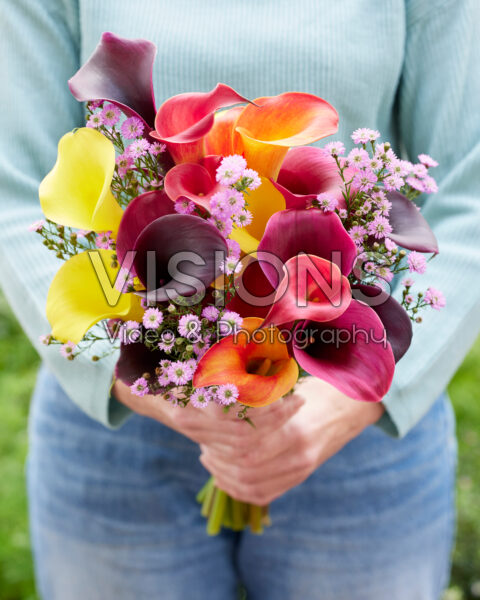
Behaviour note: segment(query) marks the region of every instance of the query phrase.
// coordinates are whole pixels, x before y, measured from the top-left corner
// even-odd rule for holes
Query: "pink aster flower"
[[[107,231],[103,232],[99,232],[97,236],[96,237],[95,241],[97,248],[104,249],[111,249],[113,246],[113,240],[111,237],[112,231]]]
[[[234,216],[234,221],[237,227],[241,228],[249,225],[252,223],[253,217],[252,213],[249,210],[245,209],[240,213]]]
[[[194,344],[193,345],[193,350],[198,359],[200,359],[210,347],[210,335],[206,335],[203,339]]]
[[[424,301],[431,306],[434,310],[440,310],[446,306],[446,301],[444,296],[442,292],[434,288],[429,287],[425,294]]]
[[[368,225],[368,233],[378,239],[382,238],[386,236],[392,232],[392,228],[387,218],[380,215],[377,215]]]
[[[123,326],[123,331],[122,342],[127,345],[133,343],[138,343],[142,335],[141,330],[141,325],[138,321],[130,320],[125,322]]]
[[[34,232],[41,232],[46,223],[46,221],[42,219],[43,220],[38,220],[33,223],[29,225],[28,230]]]
[[[146,155],[149,150],[150,146],[149,142],[145,139],[142,138],[133,142],[127,147],[126,151],[129,155],[135,159]]]
[[[380,136],[380,133],[378,131],[366,128],[360,128],[355,130],[351,136],[352,139],[355,144],[367,144],[368,142],[377,140]]]
[[[48,335],[43,335],[39,336],[39,341],[42,345],[46,345],[47,346],[51,343],[52,337],[50,334],[46,334]]]
[[[182,337],[185,337],[190,340],[197,341],[197,339],[200,335],[201,327],[200,319],[194,314],[187,314],[182,316],[179,320],[178,327],[178,331]]]
[[[174,204],[174,208],[177,213],[182,214],[192,214],[195,209],[195,203],[187,198],[181,198],[176,200]]]
[[[346,219],[348,216],[348,212],[347,210],[342,208],[338,212],[340,218],[342,219]]]
[[[247,186],[249,190],[253,191],[254,190],[258,188],[261,184],[261,180],[259,175],[255,170],[247,168],[248,169],[245,169],[243,173],[243,177],[246,178],[251,179]]]
[[[364,149],[358,148],[353,148],[348,155],[348,161],[349,165],[358,169],[362,168],[367,167],[370,161],[370,157],[368,153]]]
[[[201,316],[205,318],[209,321],[214,323],[217,319],[219,315],[219,311],[215,306],[211,305],[210,306],[206,306],[202,311]]]
[[[424,192],[428,194],[433,193],[437,193],[438,191],[438,186],[434,178],[430,176],[427,176],[423,178]]]
[[[166,330],[161,332],[161,341],[158,345],[158,348],[163,351],[169,353],[173,349],[175,342],[175,336],[173,332],[169,330]],[[170,365],[170,361],[163,361],[166,363],[163,366],[164,369]]]
[[[163,314],[159,309],[151,307],[153,308],[148,308],[145,312],[143,316],[143,324],[146,329],[157,329],[163,321]]]
[[[395,174],[391,174],[383,180],[384,186],[387,191],[392,191],[401,189],[405,183],[404,179],[399,175]]]
[[[157,379],[158,383],[162,386],[166,386],[170,384],[171,380],[167,370],[164,370],[158,377]]]
[[[407,175],[411,172],[411,165],[405,161],[395,158],[390,163],[387,168],[387,169],[390,174],[395,175],[401,178],[405,177]]]
[[[102,123],[108,127],[112,127],[120,120],[121,112],[119,108],[112,104],[105,104],[101,114]]]
[[[233,311],[225,311],[218,322],[218,333],[223,336],[232,334],[238,331],[242,327],[243,321],[242,317],[237,313]]]
[[[216,217],[210,217],[207,221],[216,227],[218,231],[222,234],[222,236],[226,238],[230,235],[233,230],[233,226],[232,222],[230,218],[224,219],[220,219]]]
[[[211,215],[222,221],[230,218],[233,213],[232,208],[228,200],[230,190],[224,190],[219,192],[218,192],[212,196],[209,203]]]
[[[68,341],[60,347],[60,354],[64,357],[66,358],[73,357],[76,346],[73,342],[69,341]]]
[[[415,177],[410,176],[406,179],[406,183],[411,187],[416,190],[422,192],[424,192],[424,183],[420,180]]]
[[[424,165],[428,168],[433,168],[438,166],[438,162],[436,161],[430,156],[426,154],[421,154],[419,155],[418,156],[418,160]]]
[[[102,120],[101,115],[100,113],[93,113],[88,119],[86,125],[88,128],[92,128],[97,129],[103,124]]]
[[[149,389],[147,380],[143,377],[139,377],[130,387],[130,389],[133,394],[137,396],[142,397],[148,394]]]
[[[222,273],[229,275],[240,272],[242,268],[242,263],[235,258],[227,257],[228,258],[221,262],[219,267]]]
[[[229,255],[238,259],[240,257],[241,251],[239,243],[237,241],[230,239],[229,238],[226,242],[228,247]]]
[[[176,361],[172,362],[168,369],[168,374],[172,382],[177,385],[184,385],[190,381],[193,375],[191,368],[182,361]]]
[[[384,242],[386,249],[390,252],[397,249],[398,247],[396,243],[389,238],[385,238]]]
[[[123,293],[130,291],[133,286],[133,278],[130,273],[129,269],[122,267],[119,271],[115,283],[115,289]]]
[[[342,156],[345,152],[345,147],[343,143],[339,141],[334,141],[326,144],[323,149],[326,153],[332,156]]]
[[[206,388],[197,388],[190,397],[190,401],[194,407],[199,408],[203,408],[208,405],[211,399],[211,392]]]
[[[338,205],[338,200],[331,194],[325,192],[317,195],[316,199],[320,206],[324,212],[333,212]]]
[[[414,300],[413,295],[409,294],[407,294],[404,299],[404,300],[407,305],[411,304]]]
[[[376,174],[370,169],[366,169],[361,171],[357,172],[354,178],[354,183],[360,191],[368,191],[372,189],[377,182],[378,179]]]
[[[242,177],[243,173],[247,166],[245,159],[240,155],[231,155],[223,158],[216,172],[216,180],[223,185],[228,186],[234,184]]]
[[[124,177],[126,175],[127,171],[131,170],[134,166],[134,162],[133,157],[125,153],[123,153],[116,158],[116,162],[118,169],[118,173],[120,177]]]
[[[376,203],[379,213],[384,216],[388,216],[392,206],[391,202],[385,198],[384,200],[378,201]]]
[[[422,179],[428,175],[428,171],[425,165],[424,165],[420,163],[418,164],[413,165],[412,172],[415,177]]]
[[[374,157],[370,159],[369,164],[367,168],[368,168],[373,171],[379,171],[383,166],[383,162],[378,159],[379,158]]]
[[[374,273],[376,269],[376,267],[374,263],[369,261],[369,262],[364,263],[363,268],[363,270],[367,273]]]
[[[380,278],[387,282],[389,282],[393,279],[393,275],[394,276],[392,272],[388,267],[384,266],[377,266],[375,272],[376,276]]]
[[[87,103],[88,110],[93,111],[100,107],[103,103],[103,100],[92,100]]]
[[[157,155],[165,152],[167,148],[166,144],[163,144],[159,142],[153,142],[155,143],[151,144],[149,152],[156,157]]]
[[[216,401],[220,404],[224,406],[228,406],[235,403],[239,396],[239,392],[237,388],[234,384],[226,384],[218,387],[216,394]]]
[[[243,193],[242,193],[235,189],[230,188],[226,191],[224,199],[225,203],[230,207],[230,214],[235,214],[242,210],[245,206],[245,199]]]
[[[130,117],[125,120],[121,126],[121,132],[123,137],[127,139],[133,139],[139,137],[143,134],[144,129],[144,125],[140,119],[136,117]]]
[[[364,237],[367,233],[367,231],[363,226],[358,225],[351,227],[351,228],[348,233],[352,239],[357,245],[359,244],[363,244],[364,238]]]
[[[413,251],[408,255],[407,260],[410,273],[411,272],[415,272],[421,274],[425,273],[427,267],[426,258],[420,252]]]
[[[414,281],[412,278],[404,278],[401,283],[405,288],[409,288],[413,286],[415,282]]]

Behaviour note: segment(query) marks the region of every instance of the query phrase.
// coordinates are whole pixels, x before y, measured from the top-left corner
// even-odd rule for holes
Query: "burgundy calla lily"
[[[385,329],[379,317],[372,308],[353,299],[346,311],[335,319],[327,323],[308,321],[300,325],[296,330],[297,338],[293,345],[294,356],[301,367],[309,373],[329,383],[348,396],[357,400],[376,402],[381,401],[391,385],[395,367],[393,351],[385,336]],[[302,339],[307,339],[306,348],[298,341]],[[305,335],[300,335],[301,330]]]
[[[326,154],[322,148],[308,146],[290,148],[283,162],[276,182],[272,182],[284,196],[287,208],[306,208],[307,202],[313,200],[321,193],[329,193],[337,199],[339,208],[345,208],[345,201],[342,194],[343,182],[338,172],[338,168],[334,159]]]
[[[208,210],[210,198],[216,193],[224,188],[216,180],[216,171],[221,161],[222,157],[218,156],[207,156],[198,163],[184,163],[177,165],[170,170],[165,177],[164,186],[166,192],[173,202],[180,198],[187,198],[191,200],[196,204]]]
[[[163,103],[158,110],[155,120],[155,131],[151,135],[166,144],[172,156],[176,163],[191,162],[197,162],[204,154],[204,138],[212,128],[214,124],[214,113],[219,109],[250,101],[242,96],[229,86],[219,83],[212,91],[204,93],[185,93],[174,96]]]
[[[338,266],[320,257],[306,254],[301,254],[287,260],[284,266],[284,276],[276,289],[274,303],[266,317],[262,327],[272,324],[279,325],[305,319],[320,321],[329,321],[341,315],[347,308],[351,301],[351,288],[347,278],[343,276]]]
[[[387,340],[389,341],[395,358],[395,362],[399,361],[409,348],[413,333],[411,320],[403,307],[389,294],[378,286],[372,285],[357,284],[352,286],[352,294],[354,298],[363,302],[370,306],[377,314],[381,320],[385,328]]]
[[[159,218],[147,225],[136,239],[134,248],[136,252],[134,263],[136,273],[142,283],[147,289],[146,296],[159,302],[171,300],[177,295],[190,296],[197,292],[196,286],[208,286],[221,274],[220,265],[227,252],[227,246],[225,240],[214,226],[197,216],[178,214],[171,214]]]
[[[334,213],[326,213],[318,209],[309,209],[307,210],[286,210],[277,212],[269,219],[263,236],[258,247],[258,257],[267,252],[274,255],[284,263],[301,252],[313,255],[335,262],[340,267],[343,274],[348,275],[351,271],[357,255],[357,250],[355,244],[346,231],[338,215]],[[261,263],[264,272],[271,284],[276,286],[278,282],[278,274],[274,266],[266,260]]]
[[[142,194],[132,200],[124,212],[121,220],[117,237],[116,248],[117,255],[120,263],[122,263],[127,252],[134,249],[137,238],[146,226],[158,218],[166,215],[174,213],[174,207],[172,202],[164,191],[159,190],[157,191],[150,191]]]
[[[254,259],[245,268],[238,280],[236,293],[226,307],[230,311],[235,311],[243,317],[256,317],[265,318],[271,307],[275,293],[275,289],[266,277],[263,271],[259,261]]]
[[[155,370],[159,365],[159,361],[169,357],[163,352],[158,349],[154,350],[148,349],[141,340],[126,344],[122,343],[120,347],[120,354],[115,369],[115,376],[128,385],[132,385],[137,379],[143,376],[147,373],[151,376],[155,378]]]
[[[138,117],[145,123],[147,131],[153,127],[156,113],[152,79],[152,72],[156,49],[154,43],[141,39],[131,40],[117,36],[112,33],[107,32],[102,35],[100,42],[91,56],[69,81],[69,88],[74,97],[79,101],[106,100],[118,106],[125,114]]]
[[[392,204],[389,216],[389,221],[393,231],[387,236],[400,246],[407,249],[427,253],[431,252],[437,254],[439,251],[438,244],[434,234],[427,222],[414,203],[397,191],[387,192],[387,198]]]

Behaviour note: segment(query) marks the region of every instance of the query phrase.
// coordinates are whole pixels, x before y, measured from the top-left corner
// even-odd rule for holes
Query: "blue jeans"
[[[70,402],[49,372],[40,370],[31,415],[28,478],[32,538],[39,592],[44,600],[208,600],[235,600],[240,582],[246,587],[248,600],[438,600],[448,580],[454,528],[454,483],[456,452],[452,411],[447,396],[441,396],[423,419],[403,440],[391,439],[375,426],[367,429],[303,483],[271,504],[272,525],[262,536],[227,531],[209,539],[194,496],[208,475],[198,460],[199,452],[196,444],[156,422],[135,414],[119,431],[110,431],[87,417]]]

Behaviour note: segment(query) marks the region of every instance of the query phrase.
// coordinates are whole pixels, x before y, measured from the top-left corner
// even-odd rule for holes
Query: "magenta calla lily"
[[[126,115],[138,117],[144,122],[147,130],[152,129],[156,113],[152,79],[153,64],[156,53],[156,47],[152,42],[142,39],[130,40],[108,32],[102,35],[100,42],[91,56],[69,81],[69,88],[74,97],[79,101],[106,100],[118,106]]]
[[[274,302],[261,327],[273,324],[280,325],[303,319],[322,321],[329,321],[341,315],[347,308],[351,301],[351,289],[347,278],[343,276],[338,266],[320,257],[306,254],[300,254],[287,260],[284,266],[284,276],[276,289]]]
[[[309,146],[301,146],[289,150],[282,164],[277,180],[274,184],[280,192],[284,195],[287,208],[306,208],[308,202],[315,199],[319,193],[329,193],[337,199],[339,208],[345,207],[345,201],[342,194],[343,183],[339,175],[335,160],[321,148]]]
[[[235,311],[243,317],[259,317],[263,319],[268,314],[275,295],[275,289],[266,277],[258,260],[252,260],[245,268],[237,282],[238,287],[236,293],[226,307],[230,311]]]
[[[395,359],[395,363],[399,361],[409,348],[413,334],[412,327],[412,323],[404,308],[388,293],[377,286],[373,285],[356,284],[352,286],[352,294],[354,298],[363,302],[370,306],[377,314],[381,320],[385,328],[387,339],[391,346]]]
[[[348,275],[351,271],[357,255],[356,246],[344,228],[338,215],[334,213],[326,213],[318,209],[309,209],[307,210],[286,210],[277,212],[269,219],[263,236],[258,247],[258,257],[262,258],[262,253],[270,253],[284,262],[302,252],[320,257],[336,263],[340,267],[343,274]],[[266,260],[261,263],[266,276],[272,285],[278,285],[278,273],[274,266]]]
[[[174,214],[174,207],[172,202],[163,190],[145,192],[132,200],[124,212],[119,228],[116,246],[116,250],[119,261],[122,263],[127,252],[134,249],[136,240],[145,227],[158,218],[170,214]]]
[[[372,402],[380,402],[391,385],[395,367],[394,353],[385,335],[385,330],[381,320],[372,308],[353,299],[348,308],[337,318],[327,323],[308,321],[298,326],[297,330],[297,339],[307,339],[311,342],[304,348],[297,341],[293,345],[294,356],[301,367],[309,373],[331,384],[345,394],[353,399]],[[298,334],[301,331],[305,332],[304,336]]]
[[[209,201],[212,196],[224,188],[216,180],[216,171],[221,161],[221,156],[207,156],[198,163],[184,163],[177,165],[170,170],[165,177],[164,183],[165,191],[173,202],[180,198],[186,198],[191,200],[196,204],[208,210],[210,209]]]
[[[397,191],[387,193],[387,198],[392,204],[389,216],[390,225],[392,226],[392,232],[388,237],[400,246],[407,249],[428,253],[432,252],[436,254],[439,252],[438,243],[434,234],[426,220],[413,202]]]
[[[249,102],[249,100],[239,94],[230,86],[219,83],[211,92],[186,93],[177,95],[169,99],[159,107],[155,120],[155,131],[151,135],[166,144],[176,163],[191,162],[197,162],[204,154],[204,143],[203,138],[207,135],[214,125],[214,116],[216,111],[236,104]]]
[[[134,263],[136,273],[141,282],[147,289],[146,295],[150,298],[155,298],[158,303],[172,300],[176,295],[190,296],[200,290],[195,289],[197,285],[209,286],[221,273],[220,264],[227,252],[227,246],[225,240],[214,226],[197,216],[178,214],[173,214],[160,217],[146,226],[136,239],[134,248],[136,252]]]

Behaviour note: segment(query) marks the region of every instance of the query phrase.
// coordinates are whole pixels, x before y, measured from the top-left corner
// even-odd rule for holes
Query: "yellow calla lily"
[[[78,343],[84,335],[95,323],[108,318],[115,318],[141,320],[143,312],[140,305],[140,298],[132,293],[123,294],[116,289],[114,285],[119,268],[111,268],[113,252],[109,250],[91,250],[75,255],[63,264],[52,281],[47,298],[46,314],[52,328],[52,333],[55,338],[63,342],[70,341]]]
[[[113,144],[99,132],[90,128],[81,128],[63,136],[59,142],[57,160],[53,168],[42,181],[39,190],[40,201],[43,212],[48,219],[62,225],[88,230],[117,232],[122,215],[122,210],[112,194],[110,187],[115,166],[115,150]]]
[[[261,177],[262,184],[255,190],[249,192],[246,196],[246,201],[248,204],[248,210],[253,214],[253,219],[251,224],[242,228],[235,228],[229,237],[239,243],[242,251],[248,254],[256,252],[259,243],[264,233],[267,222],[273,214],[286,208],[285,200],[283,196],[268,179]]]

